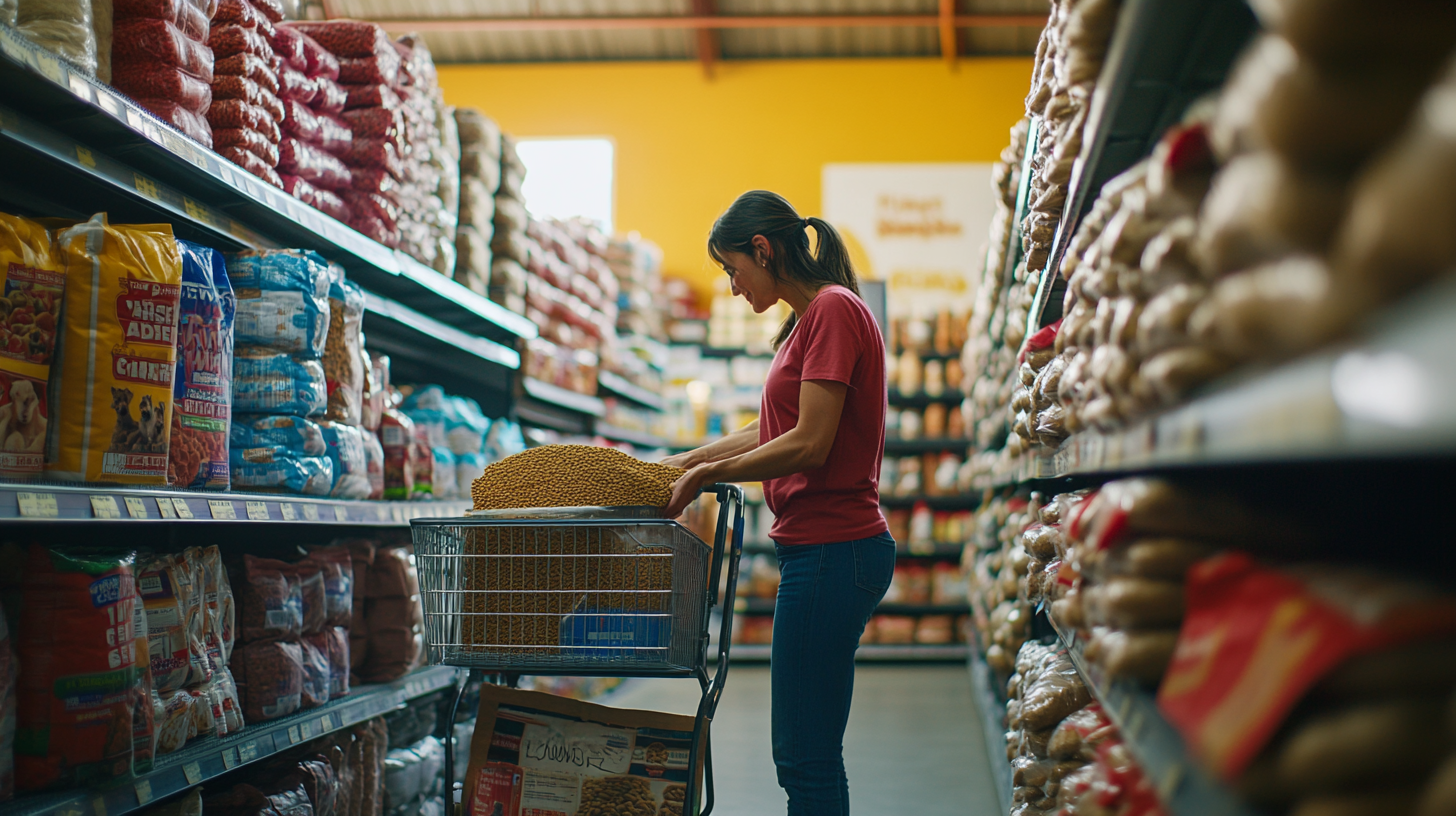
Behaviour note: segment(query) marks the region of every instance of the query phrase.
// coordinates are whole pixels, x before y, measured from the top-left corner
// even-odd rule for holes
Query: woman
[[[878,479],[883,449],[887,391],[883,338],[871,313],[858,296],[857,282],[840,235],[820,218],[801,218],[783,197],[767,191],[753,191],[741,195],[715,223],[708,240],[709,253],[729,276],[732,290],[760,314],[782,300],[793,309],[774,341],[776,354],[764,388],[760,419],[712,444],[665,461],[688,470],[675,485],[667,515],[675,518],[709,483],[763,481],[766,504],[776,517],[771,533],[782,573],[775,609],[772,654],[772,745],[779,783],[788,792],[790,816],[839,816],[850,813],[842,746],[852,695],[855,652],[867,621],[890,584],[896,549],[879,506]],[[817,255],[811,251],[807,228],[813,227],[818,239]]]

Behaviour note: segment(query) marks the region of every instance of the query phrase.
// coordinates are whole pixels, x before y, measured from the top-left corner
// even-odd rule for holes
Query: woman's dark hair
[[[772,249],[767,268],[775,282],[789,281],[815,290],[827,284],[841,285],[859,295],[857,280],[843,239],[831,225],[819,218],[802,218],[782,196],[769,191],[756,190],[743,193],[715,222],[708,238],[708,254],[722,265],[725,252],[738,252],[754,257],[753,237],[761,234],[768,240]],[[786,340],[796,323],[798,317],[791,311],[773,341],[775,351]],[[815,228],[818,239],[817,254],[811,251],[806,226]]]

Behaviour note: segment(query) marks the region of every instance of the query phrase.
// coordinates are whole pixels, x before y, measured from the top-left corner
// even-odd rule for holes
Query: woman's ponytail
[[[753,237],[761,235],[768,239],[773,249],[768,270],[776,281],[788,280],[816,290],[825,285],[838,284],[859,295],[857,279],[844,241],[832,225],[817,217],[801,218],[783,196],[767,191],[758,190],[744,193],[716,220],[710,233],[708,247],[710,256],[722,264],[724,252],[753,253]],[[797,316],[791,312],[781,326],[772,343],[775,350],[786,340],[797,322]],[[807,230],[810,226],[814,229],[818,239],[817,251],[811,252]]]

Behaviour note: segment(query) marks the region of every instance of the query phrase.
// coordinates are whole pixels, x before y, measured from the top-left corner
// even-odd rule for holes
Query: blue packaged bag
[[[173,383],[172,429],[169,444],[168,483],[190,489],[224,490],[230,489],[228,448],[236,300],[220,251],[178,239],[183,275],[180,293],[177,339],[177,360]]]
[[[329,494],[335,498],[368,499],[371,492],[367,454],[361,430],[351,425],[328,421],[317,423],[321,430],[333,471],[333,484]]]
[[[298,358],[289,354],[258,347],[240,347],[235,352],[233,378],[233,406],[236,411],[304,416],[322,415],[327,405],[327,388],[324,370],[319,360]]]
[[[485,435],[489,428],[490,422],[475,400],[463,397],[451,396],[446,398],[444,413],[445,427],[445,434],[448,446],[458,457],[483,451]]]
[[[327,456],[296,456],[296,450],[283,446],[265,446],[259,447],[230,449],[230,465],[233,487],[240,490],[275,491],[324,496],[329,495],[333,479],[333,467]]]
[[[228,255],[227,266],[237,299],[235,334],[237,344],[259,346],[316,360],[324,353],[330,320],[328,295],[330,279],[329,266],[319,254],[305,250],[251,250]]]
[[[285,415],[239,415],[234,418],[229,439],[229,447],[237,449],[256,447],[284,447],[292,451],[294,456],[327,456],[328,450],[322,429],[319,424],[301,417]]]

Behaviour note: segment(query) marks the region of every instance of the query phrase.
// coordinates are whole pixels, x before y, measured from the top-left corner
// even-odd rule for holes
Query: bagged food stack
[[[112,3],[115,42],[111,52],[111,84],[160,118],[206,147],[214,147],[208,113],[213,99],[214,53],[208,45],[211,27],[206,4],[187,0],[122,0]]]
[[[282,21],[282,8],[273,0],[218,0],[208,41],[216,60],[212,78],[214,103],[208,110],[208,120],[214,131],[214,146],[219,153],[248,172],[275,186],[283,186],[277,170],[285,111],[281,100],[277,59],[273,50],[274,25]]]
[[[339,65],[334,56],[306,34],[287,22],[275,27],[273,43],[281,63],[279,71],[280,94],[284,102],[283,138],[280,144],[279,170],[285,189],[296,198],[339,220],[347,222],[351,212],[344,198],[352,188],[353,176],[340,157],[348,153],[354,134],[352,127],[343,117],[347,95],[338,83]]]
[[[423,40],[417,35],[408,35],[396,43],[402,58],[396,90],[401,100],[405,127],[401,155],[404,172],[399,193],[401,249],[414,258],[448,276],[453,274],[455,262],[456,212],[458,207],[459,148],[454,119],[443,100],[433,60]]]
[[[460,146],[456,264],[453,275],[454,279],[481,295],[489,295],[493,269],[491,247],[495,232],[495,194],[500,185],[502,135],[496,123],[478,109],[461,107],[453,110]],[[513,304],[496,300],[516,312],[525,307],[523,303]]]

